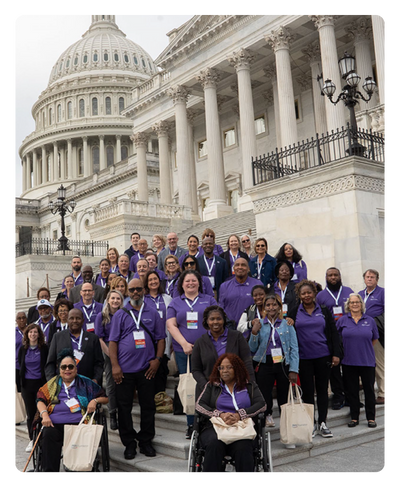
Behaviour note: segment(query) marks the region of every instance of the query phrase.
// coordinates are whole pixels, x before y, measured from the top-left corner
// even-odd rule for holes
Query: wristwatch
[[[162,359],[161,357],[157,356],[155,359],[159,360],[160,364],[161,363]]]

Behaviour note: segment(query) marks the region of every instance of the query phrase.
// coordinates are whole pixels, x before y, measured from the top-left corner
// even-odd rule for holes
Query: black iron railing
[[[343,127],[335,132],[323,134],[316,134],[316,138],[312,138],[292,146],[284,148],[256,158],[252,157],[253,184],[258,185],[268,181],[307,169],[324,165],[331,162],[351,156],[357,156],[384,163],[384,135],[361,129],[354,131],[348,124],[347,128]]]
[[[59,241],[47,238],[30,238],[16,244],[16,257],[30,254],[39,255],[61,255],[64,253],[60,250]],[[108,241],[76,240],[68,240],[68,246],[71,253],[78,256],[105,256],[108,249]]]

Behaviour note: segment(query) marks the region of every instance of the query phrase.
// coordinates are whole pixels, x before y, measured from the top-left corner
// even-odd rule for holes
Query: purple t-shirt
[[[259,285],[264,286],[260,280],[251,277],[247,277],[246,282],[240,284],[235,277],[221,284],[219,291],[219,304],[224,310],[230,320],[234,320],[237,324],[242,314],[248,307],[254,303],[253,298],[251,293],[252,289],[255,285]]]
[[[373,318],[365,314],[363,314],[357,325],[349,313],[339,319],[336,324],[339,333],[342,337],[343,343],[344,356],[342,360],[342,365],[363,366],[375,367],[375,354],[372,341],[379,338],[379,334],[377,326]]]
[[[233,391],[234,398],[237,406],[236,409],[233,398],[231,394],[227,389],[224,383],[221,383],[221,387],[222,391],[216,402],[216,409],[222,412],[226,412],[233,413],[237,411],[237,408],[240,409],[249,408],[251,404],[250,397],[247,388],[238,391],[235,384]]]
[[[162,294],[158,294],[155,298],[149,294],[144,296],[144,299],[145,303],[152,307],[155,307],[165,327],[166,319],[166,315],[167,307],[164,301],[163,295]]]
[[[110,322],[105,325],[102,324],[103,317],[102,314],[97,314],[97,315],[94,322],[94,330],[95,334],[105,342],[108,342],[109,340],[110,331],[112,319],[113,319],[113,315],[109,313],[110,321]]]
[[[22,344],[23,334],[24,333],[20,331],[18,327],[16,327],[15,345],[16,357],[16,369],[20,370],[20,366],[18,360],[18,354]]]
[[[160,317],[155,308],[144,302],[139,326],[135,323],[139,320],[139,311],[135,310],[129,303],[124,307],[130,312],[128,313],[121,309],[114,314],[111,325],[109,341],[118,342],[118,362],[123,373],[136,373],[148,368],[150,360],[154,359],[156,354],[154,348],[153,340],[156,342],[165,338],[165,327]],[[151,331],[152,338],[150,335],[146,330]],[[133,313],[135,320],[131,316]]]
[[[167,309],[167,319],[176,318],[177,326],[180,332],[188,343],[194,344],[197,339],[206,332],[202,324],[204,310],[211,305],[217,305],[216,301],[213,297],[199,293],[196,299],[192,301],[186,298],[184,294],[172,300]],[[173,337],[172,342],[174,351],[179,352],[183,352],[183,348]],[[197,320],[188,315],[188,313],[197,313]]]
[[[381,315],[384,311],[384,302],[385,304],[384,295],[384,288],[378,286],[366,297],[366,289],[359,292],[359,296],[360,295],[364,301],[366,308],[366,314],[371,317],[374,318]]]
[[[207,332],[216,350],[218,357],[226,352],[227,336],[228,330],[226,327],[223,333],[223,334],[218,337],[218,339],[214,339],[214,338],[210,332],[208,330]]]
[[[83,314],[84,322],[83,329],[89,332],[95,333],[95,322],[96,316],[102,312],[103,305],[99,302],[93,301],[91,305],[89,306],[84,305],[82,300],[82,298],[80,302],[74,304],[74,308],[80,309]]]
[[[173,298],[177,284],[180,274],[181,273],[177,273],[171,278],[166,277],[165,282],[165,293]]]
[[[307,279],[307,268],[306,264],[302,259],[300,262],[296,263],[292,263],[294,271],[294,275],[292,279],[290,280],[294,282],[294,283],[298,283],[304,279]]]
[[[304,308],[303,304],[300,304],[297,313],[295,324],[295,328],[298,340],[299,352],[300,359],[314,359],[330,355],[330,354],[325,333],[325,318],[320,306],[317,303],[314,310],[310,315]]]
[[[39,316],[39,319],[34,323],[38,325],[39,325],[42,330],[45,337],[46,344],[48,342],[49,330],[51,324],[54,320],[54,318],[55,317],[51,316],[50,321],[46,323],[45,324]]]
[[[76,279],[73,273],[71,273],[70,276],[72,276],[74,279],[74,286],[78,286],[82,284],[83,284],[83,279],[81,272]],[[61,289],[64,290],[65,288],[64,278],[62,282]]]
[[[320,305],[324,305],[328,308],[335,320],[337,320],[345,314],[344,306],[346,301],[351,293],[354,293],[350,287],[342,286],[341,290],[334,292],[326,288],[318,293],[316,298],[316,302]],[[335,314],[333,308],[341,307],[343,312]]]
[[[203,248],[200,246],[199,245],[197,252],[194,256],[197,259],[201,257],[204,253]],[[189,251],[186,251],[179,259],[179,263],[182,269],[182,264],[184,259],[189,255]]]
[[[41,359],[40,350],[37,346],[33,349],[29,347],[26,353],[25,358],[25,369],[26,367],[25,378],[28,379],[32,379],[36,380],[41,378],[41,365],[40,367]]]
[[[271,349],[281,348],[282,350],[282,346],[280,336],[278,331],[277,330],[283,321],[279,318],[277,318],[274,324],[272,329],[271,327],[271,336],[270,334],[271,339],[269,342],[266,354],[267,355],[271,356]],[[267,318],[264,318],[263,322],[264,324],[268,324],[269,323]]]
[[[135,272],[136,272],[136,265],[138,260],[140,259],[144,259],[146,257],[143,255],[139,252],[138,252],[130,258],[129,270]]]
[[[95,284],[104,288],[106,287],[107,283],[107,278],[102,278],[101,273],[97,276]]]
[[[72,383],[68,388],[68,395],[65,389],[63,382],[58,397],[59,403],[55,405],[53,411],[50,416],[51,420],[54,424],[68,424],[79,423],[82,418],[82,414],[79,410],[73,414],[66,404],[66,400],[74,398],[77,400],[76,392],[75,383]]]

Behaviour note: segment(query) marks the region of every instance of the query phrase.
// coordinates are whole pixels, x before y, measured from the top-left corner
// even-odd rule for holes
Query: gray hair
[[[350,307],[349,305],[351,297],[357,297],[359,300],[361,304],[361,309],[363,314],[365,313],[366,309],[365,303],[360,295],[356,293],[351,293],[346,301],[344,306],[346,314],[350,312]]]

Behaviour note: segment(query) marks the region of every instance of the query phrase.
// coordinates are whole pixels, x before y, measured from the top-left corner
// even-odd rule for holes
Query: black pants
[[[42,379],[25,379],[24,385],[21,389],[22,396],[25,406],[27,417],[27,426],[30,440],[33,440],[32,423],[37,410],[36,403],[36,399],[37,393],[39,389],[43,384]]]
[[[64,436],[64,424],[53,424],[55,427],[44,427],[41,436],[42,458],[42,472],[59,472],[60,463]]]
[[[203,472],[222,472],[222,462],[225,456],[229,454],[235,462],[235,467],[237,472],[253,472],[254,468],[253,447],[253,440],[240,440],[228,445],[219,440],[213,427],[210,427],[201,432],[200,437],[200,443],[205,449],[205,455],[203,465]]]
[[[168,357],[164,354],[161,360],[160,365],[156,373],[155,378],[155,395],[159,392],[163,392],[166,390],[167,378],[169,373],[168,364]]]
[[[375,373],[375,367],[342,365],[343,367],[343,377],[346,396],[349,403],[351,419],[354,420],[358,420],[360,412],[359,385],[359,378],[361,377],[365,398],[365,409],[367,420],[375,420],[375,395],[374,391]]]
[[[300,359],[299,370],[300,383],[303,394],[303,403],[314,404],[314,391],[317,395],[318,423],[326,422],[328,410],[328,385],[330,374],[331,356],[324,356],[324,357],[312,359]]]
[[[341,368],[341,364],[338,365],[331,368],[330,381],[331,389],[333,393],[333,402],[338,402],[343,403],[345,399],[343,382]]]
[[[141,443],[149,442],[154,438],[155,432],[155,408],[154,395],[155,379],[146,379],[145,374],[146,370],[135,373],[125,373],[123,378],[121,384],[116,384],[116,393],[119,424],[119,433],[121,441],[125,447],[132,445],[137,440]],[[133,428],[132,415],[131,416],[135,389],[137,390],[140,408],[140,431],[138,432]]]
[[[21,393],[21,385],[20,370],[18,369],[16,369],[16,380],[17,392]]]
[[[256,381],[267,405],[266,415],[272,415],[273,401],[272,393],[275,381],[276,381],[277,395],[278,406],[280,411],[281,405],[286,403],[287,401],[289,385],[288,372],[288,368],[284,363],[284,361],[280,363],[273,363],[272,356],[268,355],[265,363],[260,363],[258,371],[255,373]],[[258,366],[258,362],[253,362],[254,370]]]

